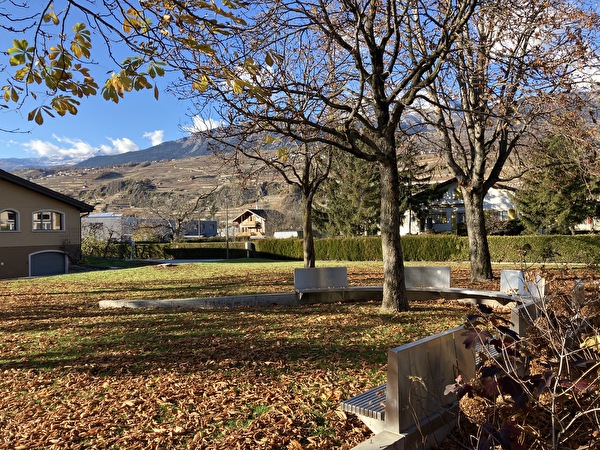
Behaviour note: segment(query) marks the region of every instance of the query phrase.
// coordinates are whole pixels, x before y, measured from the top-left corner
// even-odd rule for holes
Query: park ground
[[[339,410],[340,401],[385,381],[386,349],[459,325],[468,311],[468,306],[442,300],[413,303],[409,313],[381,313],[376,302],[300,306],[223,309],[99,309],[98,300],[182,298],[293,291],[293,262],[231,262],[149,266],[116,270],[91,271],[56,277],[0,281],[0,449],[349,449],[371,435],[358,419]],[[593,268],[555,266],[539,268],[550,282],[550,289],[567,292],[579,277],[594,285],[598,273]],[[381,285],[381,263],[347,263],[350,285]],[[452,286],[498,290],[499,280],[474,286],[469,280],[468,265],[452,264]],[[497,278],[502,266],[494,269]]]

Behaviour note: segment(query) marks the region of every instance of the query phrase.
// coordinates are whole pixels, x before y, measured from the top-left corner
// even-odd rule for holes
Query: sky
[[[27,120],[28,108],[19,111],[0,109],[0,158],[32,158],[43,157],[56,160],[64,158],[79,161],[95,155],[107,155],[145,149],[162,142],[178,139],[190,134],[184,129],[200,123],[203,112],[194,111],[191,104],[185,101],[180,101],[165,91],[169,80],[159,79],[160,98],[156,101],[151,90],[127,93],[117,104],[103,99],[101,95],[82,99],[78,114],[52,118],[45,116],[45,122],[41,126]],[[2,70],[7,60],[6,49],[12,46],[12,41],[15,37],[0,29],[0,86],[4,85],[7,74]],[[96,75],[97,82],[101,87],[106,76],[106,70],[101,70]],[[99,45],[96,37],[94,42]],[[8,132],[1,130],[13,130]]]
[[[0,132],[0,158],[26,158],[47,157],[51,158],[72,157],[83,159],[99,154],[115,154],[144,149],[168,140],[173,140],[189,135],[183,128],[192,124],[190,105],[164,92],[155,101],[152,91],[131,92],[117,104],[105,100],[101,97],[82,99],[78,114],[52,118],[47,116],[41,126],[27,120],[27,110],[19,111],[8,111],[0,110],[0,127],[5,130],[17,130],[13,132]]]

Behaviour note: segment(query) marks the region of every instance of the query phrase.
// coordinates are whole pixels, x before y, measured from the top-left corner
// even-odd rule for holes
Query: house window
[[[0,213],[0,231],[18,231],[18,213],[13,210],[5,210]]]
[[[491,210],[490,213],[491,217],[501,221],[507,221],[510,219],[509,215],[509,211],[497,210]]]
[[[54,211],[38,211],[33,214],[33,230],[64,230],[64,216],[62,213]]]
[[[452,222],[454,225],[462,223],[464,223],[465,219],[465,215],[464,212],[459,212],[453,211],[451,214],[451,218]]]
[[[447,224],[448,222],[448,218],[446,214],[447,213],[437,213],[429,215],[429,218],[432,224]]]

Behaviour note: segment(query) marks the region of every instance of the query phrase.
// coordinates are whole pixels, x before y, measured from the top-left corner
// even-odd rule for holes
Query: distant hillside
[[[46,159],[42,158],[0,158],[0,169],[11,172],[31,168],[42,168],[47,167],[52,164]]]
[[[120,165],[109,163],[111,167],[54,167],[20,170],[15,173],[24,178],[95,206],[95,212],[113,212],[144,217],[149,214],[139,202],[144,193],[151,191],[159,195],[175,192],[179,194],[195,197],[216,189],[220,192],[213,197],[217,210],[214,218],[223,223],[228,213],[230,221],[247,208],[272,209],[285,212],[286,223],[279,224],[282,229],[297,229],[300,225],[300,213],[301,209],[296,191],[285,183],[275,171],[266,170],[250,178],[240,177],[237,168],[230,167],[228,162],[212,154],[179,159],[172,157],[158,161],[131,162]],[[199,217],[204,218],[209,217],[208,211],[201,211]],[[248,171],[254,162],[249,161]]]
[[[191,136],[173,141],[167,141],[152,147],[142,150],[115,155],[104,155],[92,157],[77,164],[74,166],[81,168],[114,166],[135,163],[191,158],[199,156],[204,156],[209,154],[208,144],[206,139],[194,136]]]

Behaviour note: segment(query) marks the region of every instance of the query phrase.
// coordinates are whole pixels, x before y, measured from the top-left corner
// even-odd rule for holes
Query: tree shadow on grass
[[[170,310],[95,310],[73,311],[66,315],[48,313],[43,320],[29,320],[23,315],[9,323],[3,321],[0,330],[10,338],[5,344],[0,369],[25,369],[81,371],[99,375],[123,373],[137,374],[150,373],[158,369],[169,369],[185,372],[238,369],[242,367],[270,366],[284,369],[289,366],[349,368],[364,365],[366,361],[377,366],[385,364],[387,349],[441,330],[445,322],[448,328],[459,322],[465,309],[430,303],[414,307],[413,311],[400,314],[378,314],[378,303],[365,304],[341,304],[292,307],[272,307],[199,310],[180,309]]]

